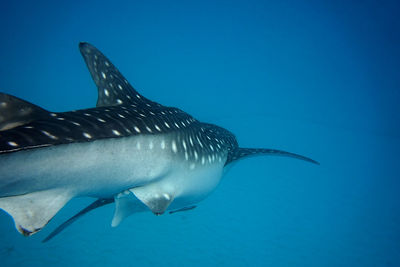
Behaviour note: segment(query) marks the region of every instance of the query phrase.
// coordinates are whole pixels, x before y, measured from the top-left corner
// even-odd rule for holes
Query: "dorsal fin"
[[[273,149],[255,148],[238,148],[233,151],[229,151],[227,162],[226,160],[225,166],[229,164],[234,161],[241,159],[245,157],[256,156],[266,155],[279,156],[289,157],[298,159],[310,162],[319,165],[319,162],[316,161],[304,156],[297,154],[280,150]]]
[[[136,91],[112,63],[99,50],[89,43],[83,42],[79,44],[80,51],[87,65],[92,77],[98,88],[98,94],[97,107],[121,105],[122,104],[149,105],[153,106],[158,104],[145,98]]]
[[[48,111],[26,101],[22,100],[18,98],[4,93],[0,93],[0,131],[2,131],[14,128],[18,126],[23,125],[49,115]]]

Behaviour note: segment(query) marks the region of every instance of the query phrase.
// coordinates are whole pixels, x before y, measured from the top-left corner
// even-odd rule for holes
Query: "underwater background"
[[[61,223],[91,202],[90,198],[74,199],[65,206],[42,231],[29,238],[24,237],[15,230],[12,217],[0,210],[0,266],[239,266],[400,266],[400,10],[398,1],[50,1],[2,1],[0,5],[0,91],[14,95],[52,111],[64,111],[94,107],[97,99],[97,91],[78,49],[78,43],[84,41],[92,43],[108,57],[139,92],[150,99],[166,105],[178,107],[200,120],[217,124],[235,133],[241,146],[276,148],[308,156],[320,162],[320,166],[288,158],[260,157],[240,161],[226,174],[217,189],[194,210],[156,217],[149,212],[131,216],[115,229],[110,226],[115,205],[103,207],[86,215],[48,243],[40,242]]]

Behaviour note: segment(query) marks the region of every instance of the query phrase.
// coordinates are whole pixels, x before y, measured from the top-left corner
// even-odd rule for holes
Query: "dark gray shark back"
[[[193,147],[202,145],[206,143],[214,143],[221,142],[217,147],[230,146],[229,142],[225,142],[214,135],[212,139],[206,135],[214,133],[211,127],[205,127],[191,116],[177,108],[163,106],[144,97],[137,92],[107,58],[96,48],[86,43],[81,43],[79,47],[92,76],[98,88],[97,108],[58,113],[54,112],[49,112],[39,107],[20,99],[0,92],[0,153],[9,153],[28,149],[79,142],[87,142],[107,138],[117,138],[143,134],[166,134],[176,132],[194,136],[199,133],[199,138],[190,141]],[[234,140],[232,133],[228,140]]]
[[[41,147],[80,142],[87,142],[107,138],[117,138],[143,134],[157,134],[168,133],[189,128],[199,128],[200,123],[186,113],[174,108],[160,107],[145,110],[137,108],[134,104],[129,105],[124,105],[94,108],[90,109],[59,113],[48,112],[42,109],[20,119],[18,116],[14,116],[12,123],[3,123],[4,130],[0,132],[0,154]],[[16,98],[0,93],[0,101],[5,98],[10,99],[14,102],[23,101]],[[4,108],[0,110],[0,114],[8,114],[16,111],[11,108]],[[35,106],[30,104],[33,111]]]

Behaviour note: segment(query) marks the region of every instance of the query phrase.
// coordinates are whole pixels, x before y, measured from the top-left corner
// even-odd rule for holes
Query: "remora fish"
[[[242,157],[266,154],[292,157],[315,163],[312,159],[300,155],[273,149],[262,149],[240,148],[234,135],[228,131],[215,125],[200,122],[181,110],[176,108],[163,106],[140,95],[102,53],[88,43],[79,43],[80,50],[98,88],[98,98],[96,108],[66,112],[50,112],[16,97],[0,93],[0,208],[11,215],[19,232],[27,237],[42,229],[63,206],[72,198],[89,196],[100,200],[93,205],[97,207],[116,201],[116,209],[111,225],[116,226],[125,218],[134,212],[147,208],[159,216],[167,210],[183,210],[205,198],[219,183],[225,167]]]

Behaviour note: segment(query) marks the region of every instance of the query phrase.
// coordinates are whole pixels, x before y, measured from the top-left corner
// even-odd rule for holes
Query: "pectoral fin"
[[[53,217],[71,198],[69,193],[51,190],[46,191],[40,191],[22,195],[6,197],[0,198],[0,208],[4,210],[11,215],[14,221],[16,229],[25,236],[29,236],[41,230]]]

